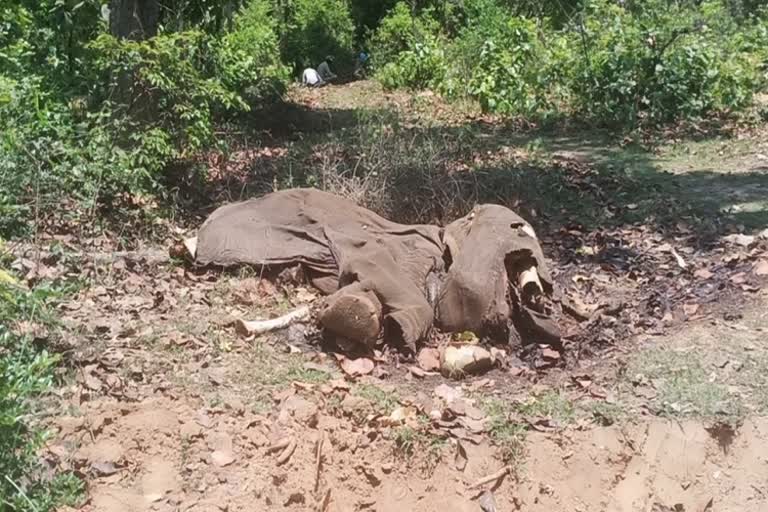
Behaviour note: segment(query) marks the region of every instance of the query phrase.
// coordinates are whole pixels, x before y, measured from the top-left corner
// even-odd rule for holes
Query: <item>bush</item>
[[[484,111],[508,114],[537,115],[546,109],[549,83],[546,76],[546,57],[544,48],[540,45],[535,22],[524,18],[511,18],[505,25],[498,27],[495,33],[483,45],[468,82],[468,91],[471,96],[477,98]]]
[[[386,89],[406,88],[415,89],[438,88],[443,81],[446,67],[445,56],[443,51],[436,42],[426,43],[416,43],[414,48],[400,53],[395,61],[387,64],[378,72],[377,77]]]
[[[283,52],[284,61],[293,64],[295,72],[307,67],[315,67],[328,55],[336,57],[340,63],[351,62],[354,49],[355,29],[351,16],[348,2],[344,0],[296,0],[280,14]]]
[[[233,31],[223,37],[217,52],[217,65],[222,82],[228,89],[237,93],[250,105],[261,103],[283,93],[289,77],[289,70],[281,61],[277,31],[277,23],[270,13],[271,6],[269,0],[254,0],[246,6],[235,19]]]
[[[409,6],[404,2],[398,2],[382,21],[369,40],[368,45],[373,55],[374,65],[378,68],[377,77],[385,88],[391,89],[400,88],[422,89],[439,87],[445,77],[446,63],[444,50],[445,42],[439,38],[439,25],[432,16],[431,11],[426,10],[415,16]]]
[[[583,56],[574,51],[570,68],[574,70],[571,82],[576,109],[583,114],[610,124],[635,124],[639,122],[664,122],[704,116],[715,112],[742,109],[750,103],[753,95],[759,87],[753,60],[730,40],[737,26],[731,24],[722,4],[718,2],[704,2],[698,7],[670,7],[665,3],[649,2],[632,10],[600,0],[588,3]],[[578,32],[574,31],[572,45],[577,48]]]
[[[432,46],[436,41],[440,26],[430,15],[430,11],[426,11],[414,17],[410,6],[405,2],[401,1],[383,18],[379,26],[371,36],[367,44],[371,52],[374,63],[377,67],[382,68],[388,64],[398,61],[401,54],[408,51],[415,51],[417,46]]]
[[[151,140],[133,141],[140,144],[156,146],[159,154],[165,156],[182,157],[198,150],[212,139],[212,112],[217,108],[241,110],[248,108],[240,96],[225,87],[218,78],[212,57],[216,51],[209,46],[215,44],[202,33],[197,30],[157,36],[145,41],[120,40],[108,35],[100,35],[90,46],[98,56],[96,65],[103,76],[109,79],[109,91],[114,91],[123,102],[118,108],[144,127],[141,138],[147,137]]]

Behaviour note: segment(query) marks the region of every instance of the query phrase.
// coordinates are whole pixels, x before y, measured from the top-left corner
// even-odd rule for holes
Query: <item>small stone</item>
[[[394,467],[393,464],[389,463],[385,463],[381,465],[381,469],[384,474],[389,474],[393,471]]]

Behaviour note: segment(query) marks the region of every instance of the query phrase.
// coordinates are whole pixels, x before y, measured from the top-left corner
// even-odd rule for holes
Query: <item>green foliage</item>
[[[376,65],[382,67],[389,63],[396,62],[401,53],[415,50],[417,45],[433,45],[440,28],[438,23],[431,16],[429,11],[414,15],[409,4],[400,0],[381,22],[377,29],[371,36],[367,45],[370,50]]]
[[[119,40],[106,34],[98,37],[90,46],[98,55],[96,65],[100,72],[110,80],[110,90],[116,91],[118,98],[124,99],[119,108],[144,127],[140,138],[128,135],[134,143],[144,147],[152,146],[160,157],[181,158],[202,148],[212,137],[212,113],[215,108],[246,110],[247,106],[236,93],[226,88],[216,76],[215,69],[209,59],[214,52],[208,47],[213,44],[201,31],[190,31],[157,36],[145,41]]]
[[[382,22],[369,42],[376,60],[384,63],[377,75],[385,87],[433,88],[449,98],[471,97],[477,99],[484,111],[540,119],[555,115],[571,115],[609,125],[655,124],[742,111],[751,104],[754,94],[766,86],[766,22],[759,17],[739,18],[731,15],[733,5],[718,0],[673,3],[657,0],[619,3],[612,0],[593,0],[562,3],[558,8],[533,2],[508,3],[497,0],[468,0],[437,15],[435,9],[412,10],[406,3],[399,3]],[[446,34],[454,34],[451,39],[443,40]]]
[[[404,2],[398,2],[383,20],[368,42],[368,46],[371,50],[375,64],[379,69],[377,76],[385,88],[407,88],[416,89],[436,87],[443,81],[446,67],[445,53],[439,35],[439,25],[429,10],[414,15],[410,6]]]
[[[340,64],[351,61],[354,48],[355,28],[351,15],[348,2],[344,0],[293,0],[280,2],[282,11],[277,15],[281,21],[280,27],[284,61],[291,63],[296,71],[306,67],[315,67],[328,55],[335,57]]]
[[[416,43],[414,48],[399,53],[396,60],[385,65],[377,75],[383,86],[388,89],[405,88],[415,89],[436,88],[442,83],[446,66],[444,51],[434,41],[430,44],[426,43]]]
[[[730,37],[739,29],[730,22],[721,2],[705,2],[698,8],[663,5],[659,2],[649,1],[631,10],[605,1],[592,1],[588,5],[583,37],[583,56],[576,53],[572,56],[572,86],[576,109],[586,115],[610,123],[633,124],[639,121],[663,122],[706,115],[714,112],[742,109],[749,104],[758,85],[754,62],[751,56],[734,44]],[[578,37],[574,34],[574,47]]]
[[[542,64],[546,59],[545,51],[539,43],[535,22],[524,18],[512,18],[503,26],[498,28],[495,34],[484,43],[470,77],[468,87],[469,94],[478,99],[484,111],[512,114],[535,115],[547,107],[547,92],[546,67]]]
[[[235,19],[234,30],[223,37],[217,52],[217,64],[222,82],[228,89],[236,92],[250,104],[259,103],[272,98],[284,91],[289,75],[289,69],[281,62],[277,32],[277,21],[270,16],[271,6],[269,0],[253,0]]]
[[[39,473],[37,452],[45,440],[45,433],[38,429],[30,419],[35,410],[33,401],[52,386],[53,370],[57,358],[37,348],[32,334],[22,334],[26,330],[17,328],[24,322],[29,326],[36,325],[50,329],[56,324],[47,306],[56,293],[51,289],[43,287],[27,290],[4,279],[0,283],[0,461],[0,474],[4,476],[0,481],[0,510],[30,510],[47,511],[60,504],[73,504],[83,492],[82,482],[71,475],[61,475],[52,481],[44,481]]]

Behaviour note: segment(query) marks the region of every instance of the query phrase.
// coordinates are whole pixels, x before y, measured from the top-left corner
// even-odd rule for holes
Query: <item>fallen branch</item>
[[[494,482],[502,478],[511,472],[511,466],[505,466],[500,470],[488,476],[482,478],[467,488],[470,490],[478,488],[484,485],[489,483]]]
[[[297,446],[295,439],[291,439],[289,444],[281,454],[277,460],[277,465],[280,466],[286,463],[291,457],[295,450]]]
[[[324,434],[322,434],[317,443],[316,454],[316,468],[315,479],[314,492],[317,493],[319,488],[321,467],[322,463],[322,451],[324,440]]]
[[[327,512],[331,501],[331,489],[328,487],[323,498],[318,504],[317,508],[317,512]]]
[[[303,306],[293,311],[275,319],[256,321],[246,321],[239,318],[235,324],[236,332],[243,336],[257,335],[276,330],[285,328],[292,324],[302,320],[307,320],[310,316],[310,310],[309,306]]]
[[[677,264],[680,268],[685,269],[687,268],[687,264],[680,254],[678,253],[674,247],[672,248],[671,249],[671,253],[675,259]]]

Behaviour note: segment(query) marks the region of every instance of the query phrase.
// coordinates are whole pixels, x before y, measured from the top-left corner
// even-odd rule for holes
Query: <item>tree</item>
[[[160,17],[160,5],[158,0],[110,0],[109,8],[110,8],[109,18],[110,32],[116,37],[121,39],[142,40],[155,36],[158,29]]]

